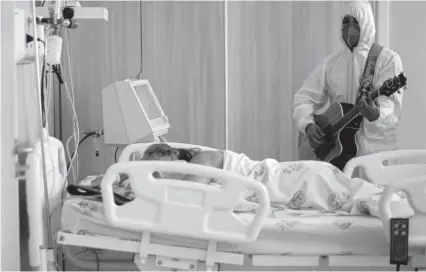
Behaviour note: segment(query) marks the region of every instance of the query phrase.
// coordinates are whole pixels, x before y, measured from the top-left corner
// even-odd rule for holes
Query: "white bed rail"
[[[422,175],[426,175],[426,150],[395,150],[393,151],[381,152],[355,158],[349,161],[346,165],[343,171],[346,176],[353,177],[357,168],[361,168],[370,182],[378,184],[387,184],[393,181],[410,177]]]
[[[152,232],[217,241],[221,241],[233,243],[244,242],[250,242],[256,240],[265,219],[269,211],[269,199],[266,188],[261,184],[252,179],[211,167],[173,162],[146,161],[142,162],[120,162],[112,165],[107,171],[102,181],[102,195],[104,200],[105,218],[109,224],[121,228],[145,232]],[[247,223],[238,218],[233,212],[234,208],[245,190],[252,190],[256,192],[259,198],[259,207],[251,223]],[[112,186],[118,174],[127,174],[136,197],[133,201],[118,207],[114,201]],[[152,176],[155,171],[162,172],[170,172],[197,175],[219,179],[223,185],[219,188],[187,181],[168,179],[157,179]]]
[[[406,193],[408,202],[415,213],[410,219],[409,234],[409,243],[410,247],[426,247],[426,150],[395,150],[393,151],[381,152],[355,158],[348,162],[343,172],[349,177],[353,177],[357,168],[361,168],[366,178],[372,183],[386,185],[386,187],[380,200],[379,207],[380,212],[385,234],[390,242],[390,219],[396,216],[391,214],[391,210],[392,196],[400,191]]]
[[[379,202],[379,208],[386,236],[390,242],[390,219],[396,216],[392,216],[391,208],[392,196],[399,191],[404,192],[407,196],[408,202],[414,211],[415,212],[414,216],[409,219],[409,247],[426,247],[426,175],[418,176],[401,180],[397,180],[388,184]]]

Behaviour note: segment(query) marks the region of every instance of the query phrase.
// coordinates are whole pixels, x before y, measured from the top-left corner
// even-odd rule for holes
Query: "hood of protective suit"
[[[343,12],[340,19],[339,33],[339,37],[345,48],[349,49],[342,37],[342,26],[343,18],[348,15],[353,16],[357,20],[360,27],[360,38],[358,43],[354,50],[369,50],[375,40],[376,29],[375,26],[375,22],[371,6],[369,2],[362,0],[357,1],[351,1],[347,3]]]

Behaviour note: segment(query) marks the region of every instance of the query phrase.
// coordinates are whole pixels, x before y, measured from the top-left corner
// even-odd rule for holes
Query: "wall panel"
[[[166,137],[169,141],[199,144],[219,148],[225,148],[225,56],[224,33],[224,2],[220,1],[206,2],[202,1],[192,2],[171,1],[167,2],[144,2],[142,10],[142,21],[143,37],[142,44],[144,76],[149,80],[163,108],[171,123],[171,129]]]
[[[390,48],[398,53],[401,58],[404,72],[407,76],[407,90],[404,92],[402,114],[398,130],[398,147],[401,149],[426,149],[426,142],[425,140],[426,128],[423,121],[417,121],[423,119],[426,114],[426,109],[425,104],[426,98],[425,85],[424,81],[426,68],[426,35],[424,35],[424,25],[426,25],[426,18],[422,15],[426,9],[426,2],[422,1],[393,1],[388,3],[388,19],[390,23],[388,36],[389,44]]]
[[[229,38],[228,42],[229,68],[229,95],[228,99],[229,107],[229,149],[239,152],[243,152],[254,159],[262,159],[267,157],[285,160],[291,160],[292,127],[291,110],[290,106],[292,102],[291,77],[291,19],[291,2],[271,2],[231,1],[228,5],[228,27]]]

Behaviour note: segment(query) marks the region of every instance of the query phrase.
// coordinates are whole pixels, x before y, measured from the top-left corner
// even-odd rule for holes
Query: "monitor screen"
[[[155,119],[163,116],[160,110],[160,109],[156,103],[156,99],[154,95],[149,87],[149,85],[144,84],[142,85],[135,85],[133,86],[136,93],[143,108],[144,109],[149,120]]]

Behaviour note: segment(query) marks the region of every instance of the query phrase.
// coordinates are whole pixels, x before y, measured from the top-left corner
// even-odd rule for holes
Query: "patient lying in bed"
[[[149,146],[142,156],[142,160],[153,160],[180,161],[213,167],[236,173],[259,181],[267,187],[272,206],[282,206],[288,209],[313,209],[328,212],[339,212],[351,214],[369,214],[379,217],[378,204],[384,186],[373,184],[358,178],[350,178],[346,176],[337,168],[327,162],[311,161],[280,162],[269,158],[262,161],[256,161],[252,160],[242,153],[238,154],[229,150],[219,151],[202,151],[198,149],[175,149],[164,143],[160,143]],[[393,211],[400,216],[409,216],[413,213],[404,195],[394,195]],[[210,178],[190,175],[175,175],[167,173],[159,173],[160,176],[165,178],[169,177],[207,184],[216,184],[219,182]],[[256,196],[249,192],[245,196],[239,206],[245,206],[250,209],[256,206]]]
[[[150,145],[141,155],[141,160],[153,160],[172,161],[199,164],[229,171],[257,180],[267,187],[272,208],[299,210],[317,210],[329,213],[337,213],[357,215],[366,214],[379,217],[378,204],[384,186],[373,184],[358,178],[350,178],[346,176],[337,168],[327,162],[313,161],[280,162],[269,158],[262,161],[253,161],[244,154],[239,154],[228,150],[220,151],[204,151],[197,149],[175,149],[164,143]],[[201,183],[220,187],[220,181],[205,177],[172,173],[157,173],[157,178],[169,178]],[[414,213],[404,195],[394,195],[394,202],[391,208],[394,215],[404,217],[410,216]],[[234,210],[241,212],[250,212],[257,208],[257,200],[254,192],[245,192]],[[121,196],[132,198],[133,193],[125,177],[119,177],[114,190],[118,196],[115,201],[122,201]],[[98,179],[99,186],[102,179]]]

